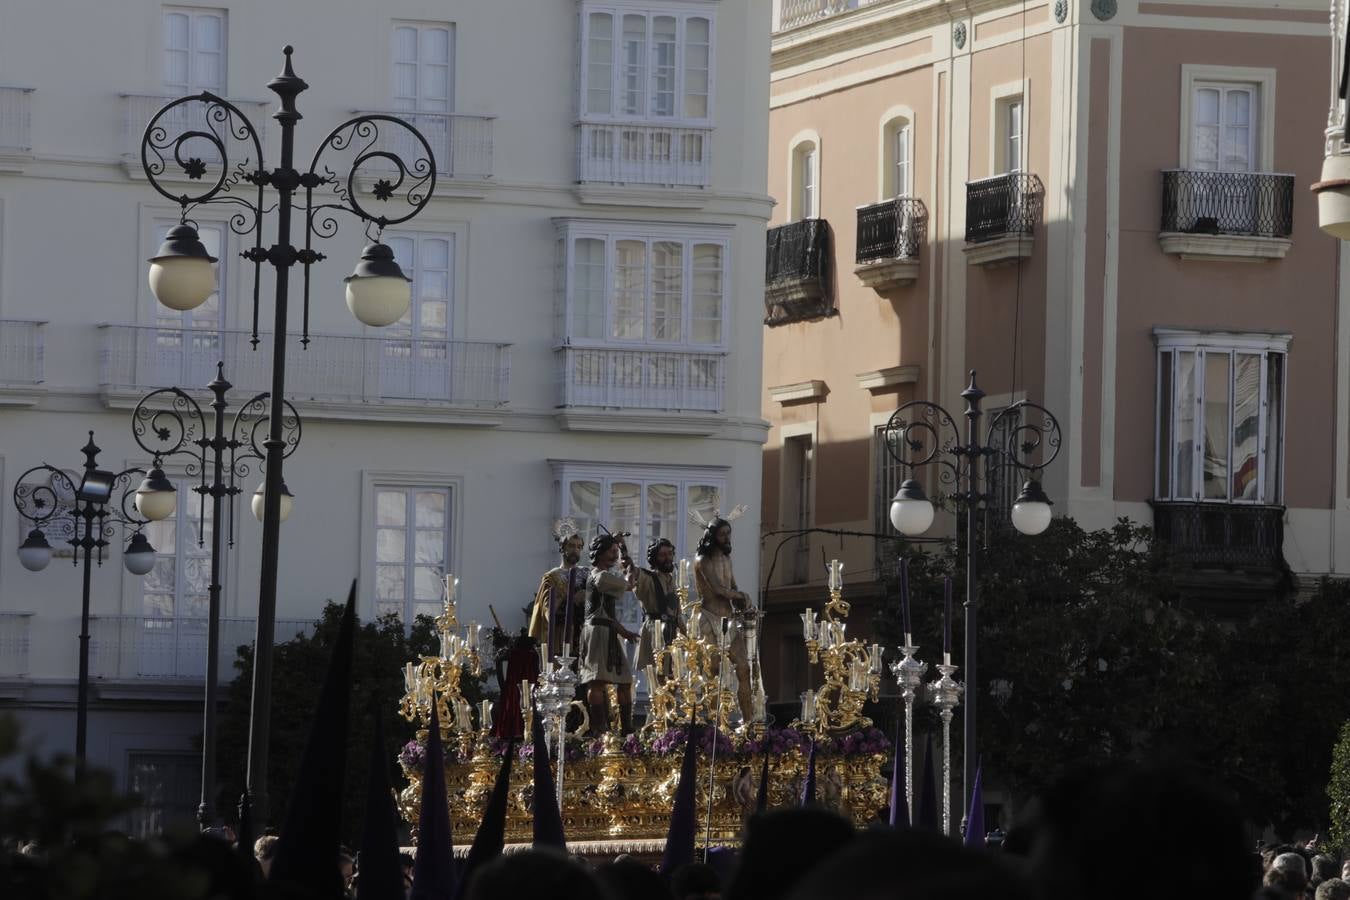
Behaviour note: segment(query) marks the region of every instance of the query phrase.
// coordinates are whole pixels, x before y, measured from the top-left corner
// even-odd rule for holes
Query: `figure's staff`
[[[711,846],[712,821],[715,789],[715,768],[717,749],[718,726],[720,722],[727,663],[727,642],[728,622],[727,618],[720,618],[718,624],[719,629],[718,652],[718,675],[716,685],[716,704],[711,723],[712,734],[707,795],[707,805],[705,833],[704,863],[707,864]]]

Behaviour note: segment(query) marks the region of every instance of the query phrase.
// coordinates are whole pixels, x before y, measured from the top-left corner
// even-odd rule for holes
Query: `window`
[[[712,19],[708,14],[643,10],[589,3],[583,5],[581,111],[583,116],[653,121],[674,120],[705,121],[711,117],[711,57]]]
[[[1021,171],[1025,168],[1024,145],[1025,126],[1024,117],[1024,103],[1021,95],[1002,97],[996,101],[996,134],[997,150],[996,167],[998,172],[1014,172]]]
[[[194,493],[194,482],[187,479],[176,482],[177,508],[169,518],[149,523],[143,531],[156,552],[155,566],[140,581],[142,588],[142,614],[148,619],[163,619],[168,624],[179,617],[202,618],[208,616],[212,533],[212,498]]]
[[[1022,481],[1030,476],[1011,462],[1011,456],[1006,452],[986,459],[986,481],[985,522],[994,528],[1011,523],[1011,512],[1013,504],[1020,493]],[[992,447],[1007,448],[1010,441],[1018,438],[1018,429],[1022,420],[1020,411],[1000,416],[1007,407],[991,406],[986,412],[986,420],[990,426],[987,444]]]
[[[1286,335],[1204,334],[1158,329],[1158,403],[1156,499],[1275,504],[1282,502],[1282,484]]]
[[[165,89],[177,96],[208,91],[220,95],[226,94],[226,11],[218,9],[166,8],[163,12],[164,54],[163,59],[163,82]]]
[[[620,465],[599,467],[580,463],[563,462],[555,465],[555,475],[560,493],[559,515],[574,518],[580,531],[589,539],[595,535],[598,523],[614,532],[629,531],[628,545],[635,558],[640,559],[648,542],[657,537],[666,537],[675,544],[680,557],[693,557],[703,530],[691,522],[688,511],[694,510],[707,519],[722,506],[724,477],[720,471]]]
[[[811,434],[788,436],[783,443],[783,466],[782,471],[784,528],[804,533],[812,525],[813,472],[813,444]],[[796,541],[790,573],[792,583],[804,583],[809,580],[810,564],[809,554],[810,544],[809,536],[803,533]]]
[[[199,798],[201,768],[199,757],[193,753],[131,752],[128,756],[127,784],[130,792],[141,797],[141,805],[131,812],[129,832],[133,837],[144,839],[157,837],[175,826],[193,827]]]
[[[910,122],[907,118],[899,117],[889,122],[884,131],[886,144],[885,148],[886,170],[882,199],[912,196],[912,131]]]
[[[454,26],[447,24],[396,23],[393,29],[393,101],[395,110],[449,113],[453,108],[453,78]]]
[[[1209,171],[1249,172],[1256,170],[1258,156],[1256,124],[1260,116],[1257,107],[1259,94],[1257,84],[1228,84],[1216,82],[1194,82],[1191,102],[1191,139],[1190,168]]]
[[[562,337],[570,343],[593,341],[669,347],[721,347],[724,342],[724,304],[728,243],[721,233],[702,235],[661,232],[646,234],[621,231],[597,232],[565,224],[559,263],[564,267]]]
[[[412,302],[407,313],[397,322],[387,328],[381,367],[381,392],[384,397],[450,397],[450,336],[454,274],[454,235],[415,233],[395,233],[385,239],[406,275],[412,278]]]
[[[377,615],[396,614],[409,624],[417,615],[438,615],[443,607],[443,576],[449,571],[450,523],[450,489],[437,487],[376,485],[374,489],[375,517],[375,590]]]
[[[802,141],[793,148],[792,161],[793,206],[790,217],[794,220],[820,218],[819,177],[819,145],[812,141]]]

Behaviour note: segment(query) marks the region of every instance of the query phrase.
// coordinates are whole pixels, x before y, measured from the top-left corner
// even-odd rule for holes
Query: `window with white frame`
[[[174,311],[158,303],[153,304],[156,329],[150,358],[141,362],[149,367],[145,374],[149,383],[206,385],[213,378],[217,362],[222,358],[222,333],[226,325],[226,311],[223,299],[226,295],[228,267],[213,263],[216,288],[200,306],[188,311]],[[200,222],[196,225],[201,242],[208,253],[219,260],[227,259],[227,229],[222,223]],[[170,230],[179,224],[177,220],[158,220],[154,223],[155,235],[154,246],[158,246]]]
[[[697,10],[656,8],[588,2],[582,4],[582,56],[581,113],[584,118],[615,119],[661,123],[672,121],[706,122],[712,115],[711,49],[713,32],[712,6],[699,3]]]
[[[819,147],[815,142],[807,140],[797,144],[792,150],[792,189],[793,201],[790,217],[794,220],[820,218],[819,175]]]
[[[1025,127],[1024,116],[1024,101],[1021,95],[1001,97],[996,102],[996,133],[995,137],[997,149],[996,168],[998,172],[1003,173],[1022,171],[1025,167],[1024,146]]]
[[[395,614],[410,624],[417,615],[438,615],[442,609],[444,576],[448,572],[451,529],[451,491],[447,487],[390,485],[374,485],[375,544],[374,550],[376,615]]]
[[[1158,410],[1155,499],[1240,503],[1275,504],[1282,503],[1285,370],[1289,336],[1198,333],[1161,329],[1154,332],[1158,347]]]
[[[139,582],[142,591],[141,614],[147,618],[147,628],[153,628],[153,620],[164,620],[166,626],[177,618],[204,618],[208,615],[211,565],[212,519],[213,499],[193,492],[194,482],[183,478],[175,483],[177,504],[173,514],[162,520],[150,522],[143,531],[155,551],[154,567]]]
[[[1260,96],[1259,85],[1252,83],[1229,83],[1210,81],[1197,81],[1192,84],[1191,109],[1190,168],[1209,171],[1249,172],[1258,170],[1257,124],[1260,120],[1259,105]]]
[[[890,122],[885,129],[886,141],[886,173],[884,199],[912,196],[912,129],[910,121],[903,117],[898,117]]]
[[[394,110],[402,111],[449,113],[453,110],[453,85],[454,25],[447,23],[425,23],[395,22],[393,28],[392,77]]]
[[[578,223],[564,225],[559,260],[564,269],[561,337],[570,344],[594,342],[657,346],[665,348],[716,349],[724,345],[725,302],[728,242],[724,232],[692,233],[664,229],[654,232],[627,230],[621,226],[597,229]]]
[[[226,11],[222,9],[167,7],[163,11],[163,44],[162,77],[164,89],[176,95],[193,94],[208,91],[220,95],[226,94]]]
[[[679,468],[621,464],[600,466],[587,463],[560,462],[554,465],[560,515],[573,518],[588,541],[597,533],[597,525],[603,525],[612,532],[628,531],[633,535],[626,541],[635,559],[641,559],[649,542],[656,537],[666,537],[676,545],[678,557],[693,557],[703,530],[692,522],[689,514],[691,510],[706,519],[722,507],[726,476],[721,469]]]
[[[812,526],[813,476],[813,441],[810,433],[788,436],[783,443],[782,460],[783,524],[785,528],[802,533],[796,540],[792,558],[793,562],[789,575],[792,583],[803,583],[809,580],[809,560],[810,538],[805,532]]]

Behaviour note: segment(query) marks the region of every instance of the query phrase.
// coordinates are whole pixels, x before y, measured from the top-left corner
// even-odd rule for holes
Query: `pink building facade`
[[[959,415],[969,370],[976,369],[988,412],[1025,398],[1052,409],[1064,430],[1064,450],[1042,478],[1057,512],[1095,529],[1123,517],[1152,526],[1179,556],[1195,593],[1215,603],[1245,603],[1303,580],[1350,570],[1350,484],[1347,453],[1350,329],[1342,312],[1345,277],[1339,242],[1319,231],[1312,185],[1320,177],[1333,61],[1325,1],[1200,3],[1133,0],[980,0],[961,6],[923,0],[780,0],[772,46],[768,192],[778,200],[768,240],[763,410],[770,425],[764,469],[765,572],[772,571],[764,665],[770,698],[793,699],[801,673],[792,624],[803,601],[823,593],[823,558],[844,558],[849,596],[864,603],[878,594],[885,545],[864,537],[787,537],[804,528],[888,534],[887,508],[901,476],[879,443],[878,429],[900,404],[930,399]],[[990,486],[994,507],[1007,507],[1021,483],[1011,472]],[[940,512],[934,534],[955,524]]]

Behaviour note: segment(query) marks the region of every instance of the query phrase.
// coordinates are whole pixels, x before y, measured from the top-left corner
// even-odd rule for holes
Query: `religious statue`
[[[592,736],[609,731],[608,684],[616,685],[622,734],[632,734],[632,694],[633,672],[627,653],[620,640],[635,642],[639,637],[619,621],[617,611],[618,603],[625,593],[634,588],[636,579],[621,536],[605,533],[597,536],[590,544],[589,553],[592,567],[586,581],[584,600],[584,618],[580,636],[578,668],[579,682],[586,690]],[[626,576],[614,572],[622,557],[625,562]]]
[[[637,568],[635,594],[644,614],[635,669],[644,672],[647,666],[656,664],[660,648],[675,638],[677,631],[684,632],[684,626],[680,619],[679,599],[674,578],[676,563],[676,547],[667,538],[657,538],[650,542],[647,551],[648,568]],[[657,678],[664,679],[665,671],[657,671]],[[655,689],[656,685],[649,685],[649,690]]]
[[[578,565],[585,542],[572,520],[564,519],[555,524],[554,535],[561,558],[561,565],[548,571],[543,575],[534,599],[530,620],[529,633],[540,645],[549,647],[549,659],[556,658],[562,651],[564,642],[574,650],[578,647],[582,616],[581,604],[587,577],[587,568]]]
[[[704,638],[715,643],[720,642],[719,619],[728,619],[732,632],[727,651],[737,678],[737,701],[745,724],[753,721],[751,670],[745,634],[746,627],[754,627],[757,614],[750,606],[749,595],[739,590],[732,571],[731,556],[731,517],[716,516],[706,523],[705,532],[698,545],[694,568],[697,593],[702,606],[701,626]],[[739,506],[732,516],[738,515],[744,508]]]

